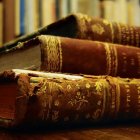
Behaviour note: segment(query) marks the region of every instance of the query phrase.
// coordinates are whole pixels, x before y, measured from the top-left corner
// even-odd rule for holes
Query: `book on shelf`
[[[129,14],[128,22],[131,26],[132,25],[140,26],[140,17],[139,19],[140,13],[140,1],[138,0],[129,0],[128,3],[128,16]]]
[[[20,21],[20,28],[19,26],[20,30],[19,28],[20,32],[19,35],[24,35],[25,33],[25,0],[20,0],[19,5],[20,9],[19,7],[20,11],[19,19]]]
[[[24,11],[25,9],[24,13],[25,12],[24,22],[25,28],[25,34],[27,34],[31,33],[35,31],[39,28],[39,11],[38,2],[39,4],[38,0],[29,0],[31,1],[27,0],[24,0],[25,7]]]
[[[15,12],[14,10],[15,18],[15,37],[18,37],[20,34],[20,2],[22,1],[18,0],[15,0]]]
[[[39,26],[43,27],[52,23],[57,20],[56,19],[57,17],[56,18],[56,13],[55,9],[56,11],[55,7],[59,5],[56,5],[55,0],[46,0],[48,1],[44,0],[39,0],[39,1],[40,6],[39,17],[41,21],[41,25]]]
[[[3,25],[3,42],[8,42],[14,39],[15,37],[15,0],[9,0],[11,1],[7,0],[4,0],[2,1],[3,5],[3,21],[2,19]]]
[[[2,36],[3,32],[3,5],[2,0],[0,0],[0,46],[2,46],[3,42],[3,34]]]
[[[109,75],[113,76],[130,77],[134,77],[139,78],[140,76],[140,48],[129,46],[122,45],[103,42],[86,40],[79,39],[75,39],[63,37],[53,36],[41,35],[34,38],[32,39],[20,44],[18,47],[22,49],[34,47],[35,48],[40,48],[38,57],[41,61],[41,65],[40,69],[44,71],[60,72],[71,73],[80,73],[96,75]],[[36,58],[37,60],[37,55]]]
[[[53,23],[45,27],[41,28],[37,31],[27,35],[21,37],[11,42],[4,44],[2,48],[1,47],[0,52],[16,46],[18,43],[19,42],[23,42],[36,36],[42,34],[54,35],[68,37],[74,38],[85,39],[100,41],[109,42],[119,44],[130,45],[139,47],[140,45],[140,27],[132,26],[127,26],[129,25],[114,22],[110,22],[107,20],[98,18],[94,18],[86,15],[80,14],[72,14]]]
[[[100,2],[101,10],[101,17],[111,21],[115,20],[114,19],[114,15],[115,7],[114,9],[115,5],[115,1],[113,0],[103,0]],[[111,11],[113,12],[110,12]]]
[[[54,124],[67,124],[88,123],[92,124],[100,122],[120,121],[135,120],[139,120],[140,116],[140,79],[133,79],[105,76],[75,75],[61,74],[51,73],[47,73],[35,71],[31,71],[12,69],[14,70],[5,71],[0,74],[0,114],[0,126],[5,127],[29,126],[33,126],[35,125],[40,126],[42,124],[48,127]]]

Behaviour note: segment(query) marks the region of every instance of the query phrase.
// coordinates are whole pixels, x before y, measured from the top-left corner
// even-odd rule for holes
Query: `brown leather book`
[[[86,40],[76,39],[62,37],[50,36],[42,35],[23,43],[16,47],[27,48],[33,47],[36,48],[41,48],[41,54],[35,57],[41,57],[41,70],[46,71],[58,72],[71,73],[77,73],[97,75],[109,75],[113,76],[130,77],[140,78],[140,48],[115,44],[93,41]]]
[[[130,26],[123,24],[115,22],[110,22],[104,19],[94,18],[87,15],[81,14],[72,14],[54,23],[42,28],[35,32],[31,34],[26,35],[16,39],[16,40],[10,42],[3,45],[2,49],[0,49],[0,53],[9,49],[16,46],[18,43],[19,42],[23,42],[28,40],[38,35],[44,34],[51,35],[55,35],[60,36],[73,38],[86,39],[100,41],[116,43],[118,44],[131,45],[139,47],[140,45],[140,27]]]
[[[93,124],[97,122],[104,122],[122,120],[120,121],[133,120],[140,120],[140,79],[117,78],[108,76],[98,76],[82,75],[84,76],[76,75],[71,75],[51,73],[46,73],[34,71],[20,70],[15,69],[10,71],[6,71],[0,74],[0,126],[5,127],[9,127],[20,126],[24,125],[31,126],[43,124],[47,126],[58,124],[67,124],[88,123]]]

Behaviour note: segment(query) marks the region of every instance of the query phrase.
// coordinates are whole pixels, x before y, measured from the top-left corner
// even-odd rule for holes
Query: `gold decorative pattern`
[[[102,103],[101,115],[99,116],[102,117],[104,115],[106,107],[106,99],[107,93],[106,89],[108,88],[108,83],[103,79],[102,79],[100,80],[99,81],[95,83],[96,89],[97,91],[98,89],[97,93],[101,92],[99,93],[102,94],[103,94],[103,98],[101,102],[101,100],[97,102],[97,103],[100,107]]]
[[[85,122],[89,122],[93,123],[99,121],[121,120],[128,119],[128,120],[133,119],[135,120],[140,118],[140,79],[133,79],[116,77],[106,76],[93,76],[89,75],[88,77],[83,75],[82,79],[75,80],[62,78],[58,77],[56,78],[42,77],[41,81],[38,75],[33,75],[19,74],[15,77],[13,77],[13,82],[20,82],[18,89],[19,88],[25,86],[29,87],[30,94],[24,92],[20,94],[26,97],[24,107],[26,107],[26,114],[20,112],[22,114],[16,114],[16,118],[12,120],[9,120],[1,118],[0,123],[1,126],[13,126],[16,122],[21,124],[27,121],[29,124],[36,123],[35,120],[40,120],[36,122],[42,122],[47,125],[49,123],[66,123]],[[29,79],[34,77],[39,78],[37,84],[37,78],[35,83]],[[15,100],[16,105],[23,105],[22,102]],[[11,74],[6,75],[2,73],[1,78],[6,78]],[[24,117],[19,121],[16,120],[20,115]],[[19,112],[21,108],[17,108],[20,109],[15,111]],[[67,89],[68,86],[69,92]]]
[[[88,29],[87,30],[88,26],[87,27],[86,23],[90,23],[92,19],[88,16],[83,14],[78,13],[77,15],[76,13],[76,17],[78,25],[78,31],[77,36],[82,39],[83,38],[87,38],[87,34],[86,33]]]
[[[104,44],[104,45],[106,52],[106,67],[107,65],[106,70],[106,74],[109,75],[116,76],[117,74],[118,64],[117,51],[117,47],[115,45],[107,43]]]
[[[108,20],[104,19],[103,18],[103,22],[105,25],[109,25],[110,23]]]
[[[138,29],[135,29],[135,33],[136,41],[136,46],[139,47],[140,45],[140,33],[136,30]]]
[[[48,71],[54,71],[56,72],[61,71],[62,67],[62,53],[61,42],[59,37],[49,36],[42,35],[38,37],[41,42],[40,47],[41,47],[42,59],[42,64],[46,69]]]
[[[110,75],[111,71],[111,63],[112,59],[111,61],[111,55],[110,48],[108,43],[105,43],[106,57],[106,61],[107,65],[105,66],[107,66],[106,70],[106,74],[109,75]]]
[[[118,60],[117,47],[113,44],[112,43],[113,55],[112,55],[114,58],[113,63],[114,61],[114,67],[113,65],[114,70],[113,75],[116,76],[117,75],[118,65]]]
[[[91,25],[93,26],[91,27],[93,32],[97,33],[97,34],[101,35],[105,32],[103,27],[99,24],[94,24],[95,25]]]
[[[115,80],[114,81],[114,82],[116,86],[116,117],[118,113],[120,108],[120,87],[117,79]]]
[[[112,42],[113,44],[114,40],[114,32],[113,23],[111,22],[109,22],[111,32]]]

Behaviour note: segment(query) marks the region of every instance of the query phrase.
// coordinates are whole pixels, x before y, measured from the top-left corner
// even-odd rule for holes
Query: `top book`
[[[5,44],[0,48],[0,53],[4,51],[7,51],[12,48],[16,46],[19,42],[23,42],[33,38],[33,37],[37,37],[35,36],[43,34],[46,35],[53,35],[67,37],[73,38],[86,39],[100,41],[109,42],[119,44],[130,45],[140,47],[140,27],[131,26],[115,22],[109,22],[108,20],[90,17],[90,16],[82,14],[78,13],[80,14],[73,14],[68,16],[40,29],[39,28],[36,32],[20,37],[15,40]]]

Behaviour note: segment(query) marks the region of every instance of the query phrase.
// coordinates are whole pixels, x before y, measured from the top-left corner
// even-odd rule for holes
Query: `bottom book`
[[[14,70],[5,71],[0,74],[0,127],[11,127],[20,126],[26,124],[28,126],[35,125],[39,125],[40,122],[46,125],[51,124],[61,124],[78,123],[82,122],[86,123],[93,123],[105,121],[125,120],[134,119],[140,119],[140,79],[133,79],[105,76],[76,75],[72,75],[56,73],[49,73],[33,71],[26,70],[12,69]]]

